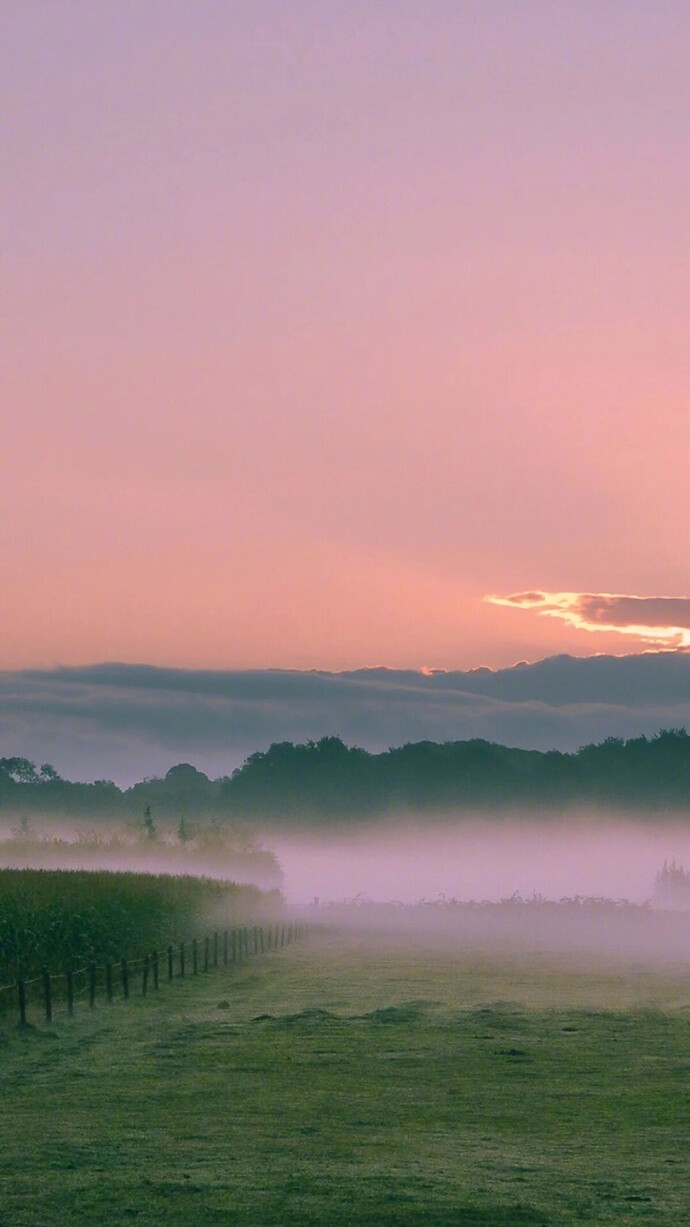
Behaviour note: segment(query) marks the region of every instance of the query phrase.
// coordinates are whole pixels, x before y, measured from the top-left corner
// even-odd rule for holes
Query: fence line
[[[140,996],[146,997],[150,989],[157,992],[162,981],[171,982],[232,964],[241,966],[253,956],[280,949],[307,935],[307,923],[291,923],[284,925],[241,927],[208,933],[190,940],[163,945],[133,959],[126,956],[108,958],[100,965],[91,959],[86,965],[61,972],[51,972],[47,967],[38,975],[29,978],[19,977],[12,983],[0,985],[0,1008],[3,1008],[2,994],[12,994],[11,1002],[3,1006],[6,1011],[16,1008],[21,1026],[27,1026],[27,1008],[29,1004],[38,1008],[48,1022],[52,1021],[56,1006],[64,1005],[68,1015],[73,1016],[76,1002],[87,1001],[90,1009],[96,1008],[99,986],[107,1004],[112,1004],[116,997],[129,1000],[137,979]],[[55,990],[64,980],[64,992],[60,997]],[[79,988],[80,977],[85,980]]]

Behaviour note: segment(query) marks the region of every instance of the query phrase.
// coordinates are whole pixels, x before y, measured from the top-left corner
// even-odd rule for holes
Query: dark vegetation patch
[[[93,960],[114,959],[125,954],[134,957],[153,948],[188,939],[196,932],[221,923],[226,926],[269,911],[277,900],[253,887],[203,878],[104,871],[0,869],[0,987],[21,977],[36,976],[47,966],[56,973]]]
[[[425,741],[377,753],[345,745],[340,738],[332,736],[297,745],[287,742],[273,744],[267,751],[254,753],[219,789],[218,801],[228,814],[272,819],[277,812],[290,821],[322,823],[324,813],[337,820],[408,809],[446,812],[466,808],[507,808],[576,805],[623,807],[628,811],[658,811],[659,807],[685,809],[690,803],[690,737],[684,729],[666,729],[651,738],[609,739],[600,744],[584,746],[574,753],[517,749],[478,739],[440,743]]]
[[[337,1023],[342,1024],[357,1022],[367,1022],[379,1025],[405,1025],[412,1024],[424,1019],[428,1007],[439,1003],[422,1000],[415,1000],[409,1002],[379,1008],[360,1014],[340,1015],[322,1007],[308,1007],[297,1012],[278,1015],[263,1013],[255,1016],[250,1020],[254,1023],[266,1022],[286,1027]]]
[[[625,740],[611,737],[573,752],[526,750],[477,739],[439,743],[422,740],[376,754],[347,744],[334,735],[300,744],[281,742],[253,754],[231,775],[212,780],[188,763],[177,764],[161,779],[148,779],[124,791],[108,780],[86,785],[63,780],[49,763],[38,766],[26,758],[0,758],[0,810],[23,813],[96,816],[128,819],[148,806],[183,823],[190,812],[225,823],[249,817],[273,821],[278,813],[285,822],[322,824],[326,813],[335,822],[404,810],[446,812],[468,808],[507,809],[576,806],[623,807],[627,812],[656,813],[661,809],[685,811],[690,803],[690,737],[683,727]],[[269,857],[265,868],[276,870],[270,854],[256,848],[243,851],[254,858]],[[447,689],[448,678],[427,678],[426,685]],[[463,676],[463,685],[477,685],[480,679]],[[194,833],[182,831],[182,843]]]
[[[363,1021],[368,1021],[385,1025],[395,1025],[416,1023],[425,1015],[425,1005],[415,1001],[379,1008],[355,1017]]]
[[[285,1027],[301,1027],[342,1021],[338,1016],[325,1009],[314,1007],[310,1007],[299,1011],[278,1016],[274,1020],[275,1024]]]

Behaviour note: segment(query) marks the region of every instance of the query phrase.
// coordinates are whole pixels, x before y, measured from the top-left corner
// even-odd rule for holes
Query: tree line
[[[147,779],[123,790],[107,779],[86,784],[63,780],[50,764],[37,765],[22,758],[0,758],[0,809],[29,813],[118,818],[145,814],[185,824],[206,816],[221,821],[254,820],[321,823],[389,813],[477,810],[554,809],[577,806],[619,808],[631,811],[680,811],[690,809],[690,736],[684,728],[662,730],[652,737],[610,738],[572,752],[517,749],[480,739],[439,743],[423,741],[375,753],[347,745],[337,736],[297,744],[282,741],[249,756],[232,774],[212,779],[188,763],[177,764],[162,778]]]

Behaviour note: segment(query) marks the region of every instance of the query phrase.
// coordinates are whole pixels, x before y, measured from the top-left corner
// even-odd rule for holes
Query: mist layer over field
[[[397,825],[332,839],[294,836],[275,840],[289,902],[308,901],[312,920],[340,929],[361,930],[376,947],[376,935],[401,936],[421,953],[437,948],[476,954],[479,958],[521,955],[583,960],[592,972],[603,960],[629,968],[661,964],[690,965],[690,910],[672,909],[655,881],[665,861],[690,861],[690,829],[676,822],[659,825],[582,815],[564,820],[498,819],[429,826]]]
[[[328,835],[272,833],[268,838],[283,867],[286,896],[289,902],[332,901],[362,897],[370,900],[415,903],[423,899],[500,900],[518,892],[526,897],[535,893],[556,900],[564,896],[603,896],[640,903],[653,897],[656,874],[666,859],[690,864],[690,824],[628,820],[583,814],[554,820],[531,820],[525,817],[448,821],[431,824],[427,818],[375,825],[363,830]]]

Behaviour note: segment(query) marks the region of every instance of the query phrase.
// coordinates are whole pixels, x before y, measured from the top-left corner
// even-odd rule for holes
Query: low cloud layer
[[[662,652],[623,657],[552,657],[538,663],[494,671],[483,669],[461,672],[368,669],[342,673],[282,671],[198,671],[118,664],[0,673],[0,755],[21,755],[53,763],[63,775],[77,779],[112,778],[123,784],[166,771],[174,762],[189,761],[215,777],[232,771],[248,754],[281,740],[300,741],[335,734],[373,751],[423,739],[442,741],[478,737],[522,747],[570,749],[609,736],[650,735],[662,727],[690,726],[690,653]]]
[[[690,597],[648,597],[618,594],[531,591],[504,596],[489,596],[485,598],[489,603],[521,609],[530,609],[541,615],[559,618],[575,628],[592,632],[601,631],[629,634],[657,647],[690,648]]]

